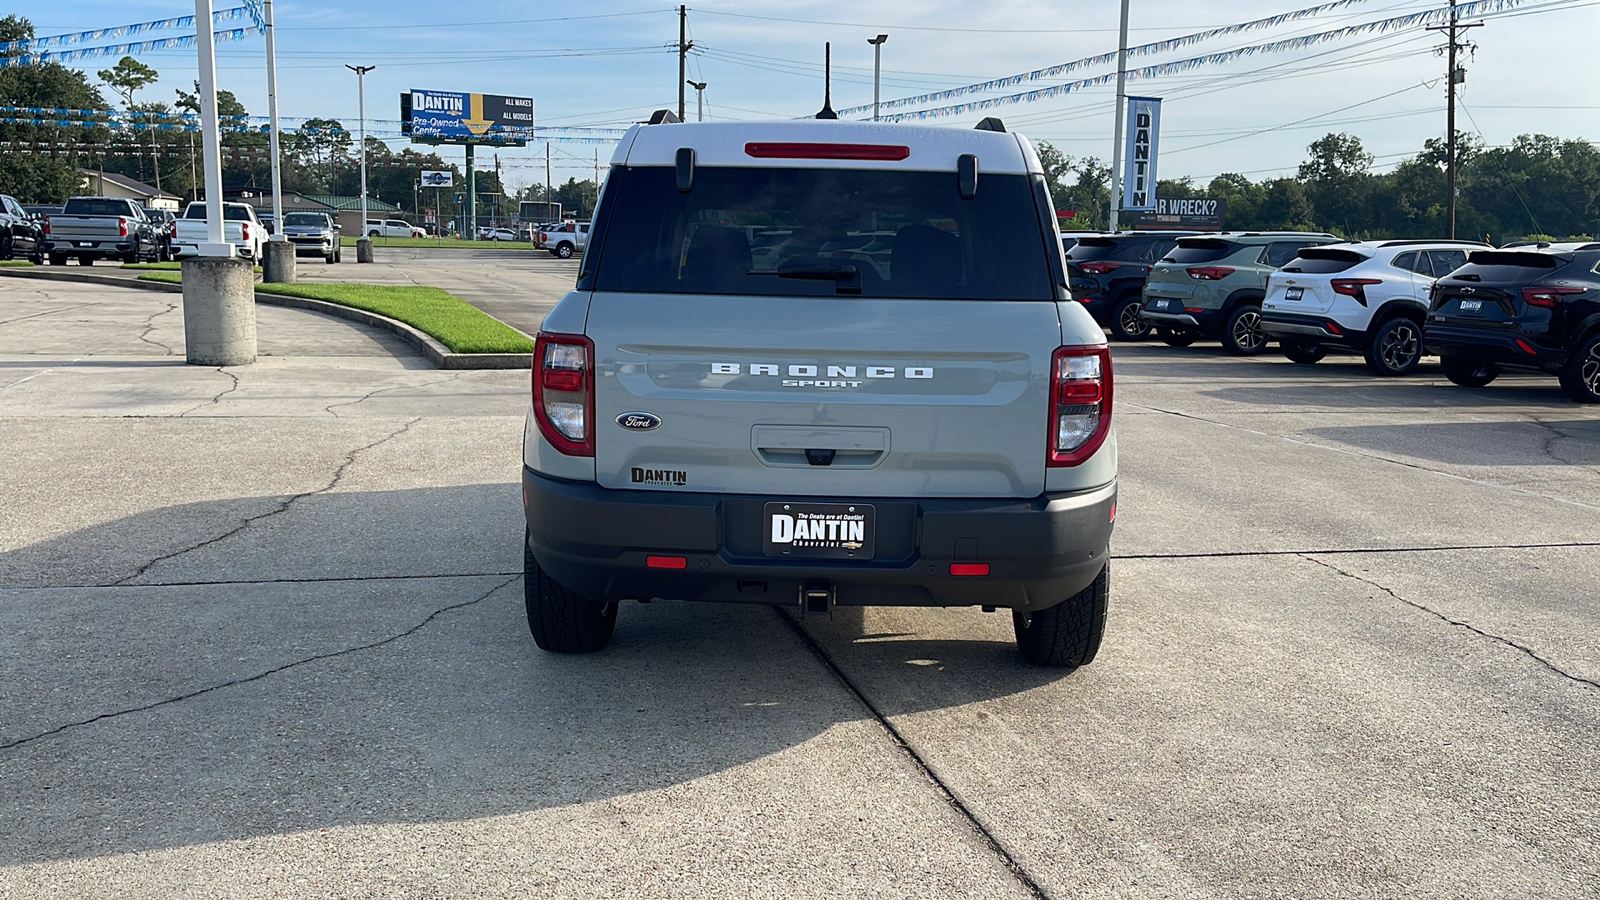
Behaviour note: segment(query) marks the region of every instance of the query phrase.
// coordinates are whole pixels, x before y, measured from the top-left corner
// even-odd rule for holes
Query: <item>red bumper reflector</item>
[[[990,574],[990,565],[986,563],[952,563],[949,568],[950,576],[986,576]]]
[[[1185,308],[1185,312],[1192,314],[1199,314],[1207,311],[1203,308]]]
[[[1536,351],[1521,339],[1516,339],[1515,342],[1521,351],[1530,355],[1536,355]]]
[[[687,561],[686,557],[670,556],[647,556],[646,562],[648,568],[681,570],[687,568]]]
[[[1109,521],[1114,523],[1116,518],[1116,513],[1117,511],[1115,502],[1110,506]]]

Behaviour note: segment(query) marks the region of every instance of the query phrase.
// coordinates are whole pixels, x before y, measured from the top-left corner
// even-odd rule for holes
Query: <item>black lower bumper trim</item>
[[[827,583],[836,591],[836,604],[850,606],[997,606],[1030,611],[1054,606],[1088,586],[1107,562],[1117,494],[1116,482],[1096,489],[1021,499],[802,497],[619,490],[547,477],[524,467],[523,481],[529,550],[552,579],[598,602],[653,598],[795,605],[807,584]],[[774,499],[810,502],[871,502],[877,511],[877,553],[871,561],[783,560],[765,556],[762,548],[763,506]],[[949,567],[956,562],[988,563],[988,576],[952,576]],[[649,556],[685,557],[684,569],[650,568]]]

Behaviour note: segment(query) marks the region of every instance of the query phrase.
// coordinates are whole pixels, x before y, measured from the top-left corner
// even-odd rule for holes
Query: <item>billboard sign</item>
[[[1122,209],[1146,211],[1155,209],[1156,165],[1161,98],[1131,97],[1127,98],[1126,122],[1127,132],[1125,137]]]
[[[410,135],[414,141],[425,143],[470,143],[501,146],[524,146],[533,135],[534,123],[533,99],[498,95],[414,89],[401,95],[402,131]]]
[[[421,173],[421,187],[451,187],[453,183],[453,174],[449,171],[432,171],[426,170]]]
[[[1130,212],[1128,220],[1129,227],[1142,230],[1178,230],[1225,231],[1226,197],[1193,197],[1189,198],[1158,198],[1152,210]]]

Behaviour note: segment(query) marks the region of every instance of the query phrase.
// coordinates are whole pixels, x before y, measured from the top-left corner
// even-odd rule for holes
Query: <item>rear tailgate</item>
[[[606,487],[837,497],[1034,497],[1043,492],[1048,431],[1048,373],[1061,331],[1054,303],[1017,301],[859,300],[612,293],[593,296],[586,332],[594,342],[597,368],[595,453],[598,482]],[[640,431],[619,424],[629,413],[646,413],[660,423]]]
[[[1530,308],[1521,295],[1523,288],[1547,278],[1571,262],[1571,254],[1503,251],[1479,251],[1470,255],[1469,263],[1437,282],[1434,292],[1430,323],[1506,329],[1514,328],[1524,318],[1537,317],[1547,322],[1550,318],[1549,312],[1541,308]]]

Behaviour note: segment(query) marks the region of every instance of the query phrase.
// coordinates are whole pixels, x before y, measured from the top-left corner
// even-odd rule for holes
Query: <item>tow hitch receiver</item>
[[[800,601],[803,613],[807,615],[831,615],[835,603],[836,593],[834,587],[828,582],[806,582],[800,590]]]

